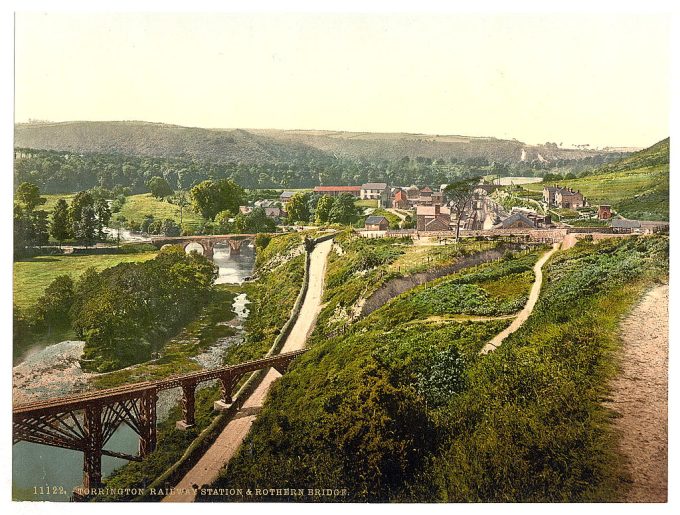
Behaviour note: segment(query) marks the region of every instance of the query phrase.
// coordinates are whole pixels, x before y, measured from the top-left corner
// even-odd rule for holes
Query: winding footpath
[[[629,491],[621,501],[630,502],[662,503],[667,501],[668,489],[668,356],[669,338],[668,285],[661,285],[650,290],[619,326],[622,343],[620,358],[620,372],[612,383],[611,401],[605,404],[621,416],[614,419],[614,427],[620,435],[619,450],[625,459],[631,482]]]
[[[531,288],[528,301],[524,307],[510,325],[506,329],[499,333],[488,343],[481,349],[480,354],[486,354],[494,350],[511,334],[520,328],[528,318],[532,312],[537,301],[540,293],[543,278],[542,267],[548,260],[560,247],[560,243],[554,243],[552,249],[544,254],[536,263],[533,268],[535,280]]]
[[[203,486],[216,480],[221,469],[233,457],[248,433],[266,399],[266,395],[272,383],[282,375],[272,368],[268,372],[260,384],[244,403],[240,411],[225,427],[212,445],[200,459],[175,486],[175,492],[163,498],[162,502],[191,502],[195,501],[194,485]],[[311,254],[309,274],[309,286],[297,320],[290,334],[280,352],[288,352],[304,348],[307,338],[313,329],[320,310],[327,257],[333,245],[333,240],[328,240],[316,245]]]

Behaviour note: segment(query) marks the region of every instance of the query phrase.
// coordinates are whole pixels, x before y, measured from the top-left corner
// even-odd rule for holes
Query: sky
[[[17,13],[15,18],[15,121],[139,120],[199,127],[305,129],[452,134],[514,138],[529,143],[553,142],[572,145],[645,147],[669,135],[670,100],[670,20],[666,14],[541,14],[367,13],[362,14],[186,13]]]

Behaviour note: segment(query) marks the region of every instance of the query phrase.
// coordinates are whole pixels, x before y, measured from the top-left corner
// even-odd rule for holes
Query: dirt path
[[[535,276],[535,280],[531,288],[528,301],[522,310],[508,327],[497,335],[481,349],[480,354],[485,354],[496,349],[509,335],[521,327],[531,314],[539,296],[543,279],[542,268],[547,261],[560,247],[560,243],[554,243],[552,249],[544,254],[536,263],[533,268]]]
[[[620,325],[622,342],[621,371],[612,384],[611,402],[606,404],[620,414],[620,418],[615,419],[615,427],[621,434],[620,451],[627,460],[632,483],[630,490],[623,502],[667,502],[668,443],[668,285],[655,287],[645,295],[641,302]]]
[[[174,489],[178,491],[165,497],[162,502],[192,502],[196,498],[192,489],[193,485],[202,486],[213,482],[217,477],[220,470],[233,456],[243,441],[263,404],[270,386],[280,375],[276,370],[270,369],[261,383],[244,403],[238,415],[228,423],[216,440],[196,464],[179,482]],[[308,290],[297,320],[281,351],[286,352],[303,348],[307,338],[313,328],[320,309],[326,263],[327,258],[334,241],[328,240],[317,245],[311,255]]]

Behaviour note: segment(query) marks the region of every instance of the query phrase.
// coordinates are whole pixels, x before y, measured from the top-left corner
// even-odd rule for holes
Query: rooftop
[[[385,183],[364,183],[366,184],[362,184],[361,189],[368,190],[372,190],[374,189],[379,190],[383,190],[387,188],[387,184]]]
[[[368,216],[365,221],[366,226],[367,225],[377,225],[383,221],[383,220],[387,222],[389,221],[383,216]]]

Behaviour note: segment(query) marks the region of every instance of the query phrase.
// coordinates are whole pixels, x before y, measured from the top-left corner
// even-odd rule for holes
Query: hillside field
[[[591,205],[611,204],[615,210],[625,217],[631,219],[667,221],[669,216],[669,140],[666,139],[649,148],[598,169],[594,174],[576,179],[560,181],[560,185],[570,187],[583,193]],[[524,189],[541,192],[546,183],[523,184]]]

